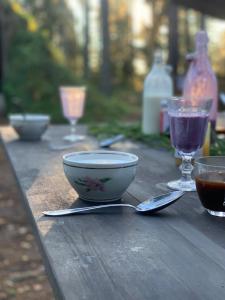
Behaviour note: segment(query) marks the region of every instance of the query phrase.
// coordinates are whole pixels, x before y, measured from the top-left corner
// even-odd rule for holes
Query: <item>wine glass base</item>
[[[207,212],[211,215],[219,217],[225,217],[225,212],[215,211],[211,211],[213,210],[206,209]]]
[[[85,136],[79,135],[68,135],[63,138],[65,141],[73,142],[77,142],[82,140],[85,139]]]
[[[196,187],[195,182],[194,180],[187,181],[185,182],[181,180],[176,180],[174,181],[168,182],[167,185],[170,189],[182,191],[187,191],[185,192],[192,191],[196,191]]]

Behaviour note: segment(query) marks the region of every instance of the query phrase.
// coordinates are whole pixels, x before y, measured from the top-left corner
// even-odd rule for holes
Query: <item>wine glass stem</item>
[[[74,120],[70,120],[70,127],[71,135],[75,135],[76,128],[75,128],[77,121],[78,120],[72,119]]]
[[[190,181],[192,181],[192,177],[191,176],[193,169],[192,160],[193,156],[191,155],[182,155],[182,163],[180,167],[181,172],[182,176],[181,177],[181,181],[185,182]]]

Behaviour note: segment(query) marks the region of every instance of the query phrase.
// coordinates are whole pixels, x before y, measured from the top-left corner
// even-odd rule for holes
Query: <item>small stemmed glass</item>
[[[84,108],[86,93],[86,88],[83,86],[78,86],[76,87],[60,87],[60,95],[63,111],[64,116],[69,120],[70,124],[70,134],[64,137],[64,140],[71,142],[75,142],[84,139],[84,136],[82,136],[75,134],[76,129],[75,128],[77,122],[79,118],[83,117]]]
[[[210,109],[212,104],[212,100],[201,100],[196,103],[188,99],[178,98],[173,98],[168,101],[168,110],[170,121],[170,130],[171,142],[173,146],[178,152],[182,159],[182,163],[180,167],[181,173],[181,179],[173,181],[167,183],[168,187],[175,190],[188,191],[196,191],[195,181],[192,179],[191,175],[193,168],[192,164],[192,160],[197,151],[203,146],[205,136],[207,129],[209,114]]]

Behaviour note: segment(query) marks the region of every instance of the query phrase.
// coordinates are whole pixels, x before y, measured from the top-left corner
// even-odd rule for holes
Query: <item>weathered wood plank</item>
[[[109,300],[120,299],[135,300],[154,299],[225,299],[225,258],[224,220],[209,216],[205,213],[195,193],[188,193],[174,205],[153,216],[136,214],[128,208],[110,209],[89,214],[66,217],[52,218],[43,217],[41,212],[45,210],[76,206],[85,204],[78,200],[75,192],[70,186],[63,173],[61,155],[73,150],[97,148],[97,144],[90,139],[70,150],[58,152],[49,150],[47,140],[37,143],[23,143],[14,140],[15,136],[9,128],[3,128],[2,133],[10,159],[24,195],[24,199],[27,204],[27,209],[33,220],[33,224],[40,242],[41,246],[53,284],[58,290],[57,297],[67,299]],[[140,160],[137,176],[124,197],[123,201],[135,204],[150,196],[161,193],[159,182],[163,183],[177,177],[179,173],[176,168],[172,154],[138,146],[129,142],[124,142],[114,148],[139,154]],[[52,127],[46,135],[56,141],[65,131],[64,127]]]

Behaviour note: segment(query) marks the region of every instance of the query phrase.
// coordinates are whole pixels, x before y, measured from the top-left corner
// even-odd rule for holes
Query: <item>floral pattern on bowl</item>
[[[81,200],[105,203],[119,200],[125,192],[135,177],[138,160],[138,158],[135,154],[115,151],[98,150],[96,151],[85,151],[68,153],[63,156],[63,166],[65,174],[69,182]]]
[[[78,180],[74,181],[75,184],[80,185],[86,187],[86,192],[95,191],[99,191],[104,192],[105,190],[105,183],[111,180],[111,178],[107,177],[99,179],[97,178],[92,178],[88,176],[86,176],[82,178],[78,178]]]

